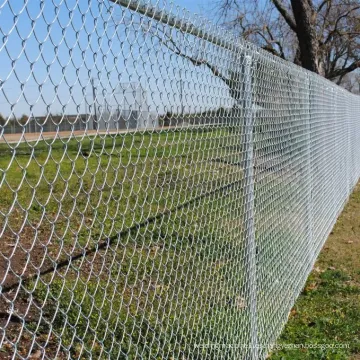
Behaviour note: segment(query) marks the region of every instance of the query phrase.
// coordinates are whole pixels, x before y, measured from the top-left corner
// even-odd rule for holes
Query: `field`
[[[337,348],[309,348],[288,350],[284,348],[273,353],[270,359],[277,360],[301,360],[305,359],[312,360],[356,360],[360,359],[360,271],[360,184],[358,184],[343,211],[322,250],[302,293],[291,311],[290,318],[279,340],[279,344],[320,344],[342,346]]]
[[[230,127],[214,128],[205,130],[175,130],[128,133],[113,135],[22,143],[13,147],[0,143],[0,223],[2,231],[0,272],[3,288],[0,304],[0,326],[6,329],[6,345],[1,351],[1,358],[11,358],[16,343],[18,353],[25,357],[39,353],[50,358],[66,358],[69,352],[72,358],[84,359],[93,357],[102,358],[195,358],[214,359],[220,357],[216,349],[196,349],[195,345],[205,336],[215,343],[245,343],[249,324],[246,297],[239,289],[247,289],[244,278],[245,268],[243,192],[244,184],[241,164],[240,134]],[[220,355],[226,359],[234,350],[228,349]],[[240,323],[245,333],[236,332]]]

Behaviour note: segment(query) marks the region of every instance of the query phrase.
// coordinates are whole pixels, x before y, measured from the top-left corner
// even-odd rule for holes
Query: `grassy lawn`
[[[208,129],[183,129],[90,137],[15,145],[0,144],[0,226],[2,230],[0,248],[0,274],[3,290],[0,300],[0,314],[12,314],[0,318],[0,329],[5,328],[6,344],[0,351],[0,358],[9,359],[17,342],[16,352],[25,358],[38,350],[50,358],[65,359],[69,352],[74,359],[107,358],[131,359],[216,359],[240,358],[245,355],[241,349],[195,347],[205,341],[215,344],[247,344],[250,325],[246,266],[244,196],[245,185],[242,165],[241,134],[232,127]],[[349,342],[350,349],[277,351],[272,354],[272,359],[347,359],[360,353],[358,330],[360,326],[360,240],[360,221],[357,216],[360,205],[360,188],[357,188],[330,237],[280,339],[280,343],[322,343]],[[299,254],[307,236],[305,191],[307,184],[303,172],[303,164],[292,160],[296,150],[303,151],[303,142],[292,144],[268,168],[270,151],[258,151],[255,207],[257,232],[258,306],[264,340],[268,338],[281,319],[273,316],[287,312],[283,299],[290,301],[297,288],[294,278],[294,251]]]
[[[125,134],[114,136],[22,144],[13,149],[4,144],[0,145],[0,180],[2,196],[0,200],[0,225],[3,230],[1,247],[2,261],[0,276],[5,289],[0,304],[0,313],[10,312],[6,299],[13,302],[12,316],[6,326],[7,345],[1,350],[5,357],[14,351],[13,343],[18,343],[16,351],[24,357],[30,356],[30,351],[46,345],[46,357],[62,359],[70,352],[72,358],[107,358],[134,359],[146,357],[161,359],[175,357],[218,358],[216,349],[194,349],[204,337],[215,343],[245,343],[246,332],[239,334],[237,328],[247,329],[249,325],[246,298],[238,289],[246,289],[243,231],[243,172],[240,166],[239,134],[227,128],[204,130],[190,130]],[[25,280],[19,288],[19,277]]]
[[[180,131],[121,135],[71,140],[64,142],[58,140],[52,143],[43,141],[33,145],[22,144],[15,149],[10,149],[4,144],[0,145],[0,179],[2,195],[0,224],[5,223],[16,232],[22,227],[25,220],[30,224],[47,223],[55,227],[57,237],[66,238],[66,233],[77,237],[79,244],[87,245],[89,229],[104,236],[110,236],[125,226],[129,227],[150,215],[179,204],[215,187],[228,184],[236,180],[236,168],[226,167],[223,161],[219,163],[212,160],[231,160],[233,152],[239,158],[238,137],[225,136],[227,129],[211,131]],[[84,229],[86,233],[76,231],[79,227]],[[81,226],[87,221],[87,227]]]
[[[310,349],[282,350],[276,351],[271,355],[272,360],[289,359],[329,360],[338,359],[360,359],[360,185],[357,185],[347,205],[339,218],[324,247],[302,293],[291,312],[289,320],[278,342],[280,344],[326,344],[345,343],[349,344],[349,348],[329,349]]]

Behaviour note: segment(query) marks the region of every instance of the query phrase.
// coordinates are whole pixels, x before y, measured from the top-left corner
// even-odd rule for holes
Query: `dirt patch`
[[[42,281],[46,283],[56,280],[63,281],[65,274],[67,279],[82,277],[87,282],[92,278],[97,279],[108,276],[109,272],[104,270],[109,268],[118,252],[109,246],[99,250],[86,252],[74,246],[56,243],[52,240],[50,231],[42,230],[36,232],[32,227],[27,226],[16,236],[9,231],[4,234],[0,243],[0,251],[2,258],[0,262],[0,277],[2,284],[2,291],[0,297],[0,336],[4,338],[0,352],[0,359],[12,359],[16,348],[16,353],[26,358],[32,359],[41,358],[45,355],[49,358],[63,359],[67,358],[64,352],[59,347],[61,343],[51,331],[50,320],[54,315],[51,311],[51,299],[47,299],[44,304],[35,298],[33,291],[37,288],[36,284]],[[70,257],[76,255],[78,257],[74,260]]]
[[[2,297],[0,303],[0,334],[4,338],[0,353],[0,359],[13,359],[16,345],[16,354],[28,359],[34,359],[41,358],[44,353],[50,358],[55,358],[58,353],[57,359],[65,359],[65,353],[58,348],[58,343],[55,336],[51,333],[49,325],[45,320],[46,315],[40,305],[35,299],[31,297],[23,290],[17,292],[13,291],[6,294],[6,297]],[[34,331],[38,327],[43,331]]]
[[[0,252],[3,258],[0,264],[0,278],[3,288],[12,287],[22,279],[31,277],[40,272],[47,267],[51,266],[58,250],[58,245],[51,243],[50,231],[37,231],[27,225],[18,235],[13,234],[9,231],[5,232],[0,243]]]
[[[55,343],[48,334],[35,335],[35,326],[49,327],[44,320],[44,311],[30,292],[26,292],[22,286],[23,284],[20,280],[25,279],[29,279],[39,274],[42,270],[52,266],[52,256],[54,256],[59,247],[54,244],[49,244],[49,232],[37,232],[29,226],[24,228],[18,236],[14,235],[9,231],[4,234],[0,243],[0,251],[2,258],[0,262],[0,277],[3,289],[0,299],[0,331],[4,339],[0,353],[0,359],[11,359],[15,351],[14,345],[17,344],[16,352],[23,357],[31,359],[41,358],[44,351],[41,347],[46,345],[46,349],[54,356],[57,352]]]

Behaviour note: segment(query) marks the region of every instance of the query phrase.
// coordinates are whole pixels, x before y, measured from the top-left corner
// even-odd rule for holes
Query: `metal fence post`
[[[336,100],[336,96],[335,92],[333,88],[331,88],[332,107],[333,127],[334,138],[333,147],[333,155],[336,160],[335,159],[336,163],[338,159],[338,149],[337,128]],[[332,178],[333,204],[334,220],[336,219],[338,210],[337,207],[337,198],[338,194],[337,187],[337,176],[338,171],[336,171]]]
[[[306,190],[307,196],[306,203],[307,223],[308,249],[309,252],[308,257],[309,264],[308,265],[308,271],[310,272],[312,268],[314,260],[314,256],[313,235],[313,210],[312,187],[312,163],[311,158],[312,154],[311,139],[311,115],[312,111],[311,107],[312,101],[312,93],[311,78],[307,73],[308,85],[308,94],[306,97],[308,104],[308,113],[306,121],[306,180]]]
[[[354,168],[354,164],[352,160],[352,155],[350,141],[351,138],[350,133],[350,115],[349,106],[346,106],[345,118],[346,136],[346,142],[347,146],[346,151],[346,174],[347,188],[347,192],[346,201],[350,197],[352,189],[352,182],[351,169]],[[343,92],[341,95],[343,96]]]
[[[249,358],[253,360],[258,359],[257,334],[257,329],[256,278],[256,254],[254,212],[254,152],[253,147],[254,143],[253,134],[254,125],[252,93],[252,57],[247,55],[244,59],[244,91],[245,99],[244,103],[245,109],[244,113],[245,147],[245,196],[244,206],[245,220],[246,264],[246,272],[248,284],[248,295],[250,322],[250,347]]]

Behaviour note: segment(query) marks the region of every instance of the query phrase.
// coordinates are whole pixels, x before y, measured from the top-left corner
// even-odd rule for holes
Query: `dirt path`
[[[85,130],[69,131],[54,132],[34,133],[25,133],[24,135],[20,133],[12,134],[3,134],[0,138],[0,143],[8,143],[31,142],[39,140],[47,140],[56,138],[61,139],[66,139],[70,137],[78,137],[100,135],[111,135],[129,133],[145,131],[165,131],[182,129],[195,128],[199,128],[207,126],[205,123],[201,125],[194,125],[186,126],[182,125],[172,126],[166,126],[153,128],[143,129],[125,129],[105,131],[90,130],[84,131]]]
[[[38,133],[25,133],[24,135],[20,133],[14,134],[4,134],[0,139],[0,143],[15,143],[27,141],[28,142],[36,141],[40,139],[43,140],[47,140],[56,138],[61,139],[59,138],[65,139],[71,137],[93,136],[96,134],[102,135],[107,134],[114,134],[130,132],[135,130],[128,130],[124,129],[126,130],[112,131],[108,132],[104,131],[89,130],[85,132],[84,130],[72,131],[74,132],[68,131],[64,131],[56,133],[57,132],[47,132],[42,134]]]

